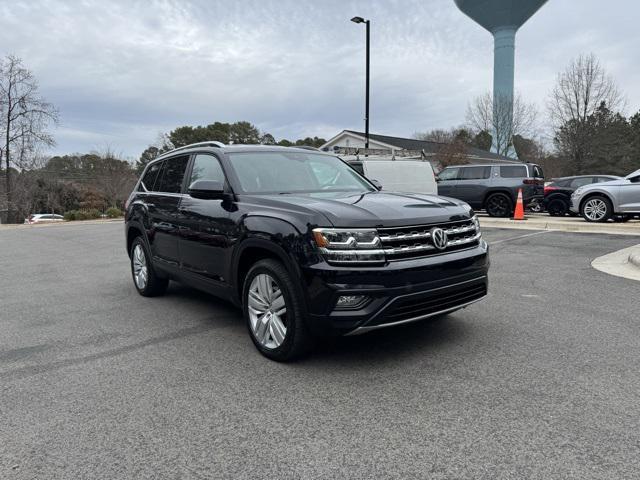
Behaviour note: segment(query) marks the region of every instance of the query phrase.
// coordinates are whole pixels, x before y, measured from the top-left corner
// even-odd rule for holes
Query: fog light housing
[[[338,297],[336,304],[336,310],[355,309],[364,305],[368,301],[368,297],[364,295],[342,295]]]

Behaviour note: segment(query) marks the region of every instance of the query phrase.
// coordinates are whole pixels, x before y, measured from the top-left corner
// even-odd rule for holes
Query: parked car
[[[542,168],[536,164],[525,163],[521,164],[473,165],[450,166],[443,169],[438,175],[438,194],[462,200],[475,209],[484,209],[491,217],[509,217],[513,213],[519,189],[523,191],[523,201],[525,209],[536,198],[541,199],[543,195],[544,177]]]
[[[261,353],[274,360],[285,361],[306,351],[315,336],[357,334],[442,315],[465,307],[487,296],[488,248],[473,210],[464,202],[430,195],[410,195],[381,191],[335,155],[303,149],[273,146],[223,145],[214,141],[174,149],[148,164],[126,204],[125,221],[126,243],[135,288],[143,296],[162,295],[170,280],[176,280],[222,297],[242,308],[251,339]]]
[[[426,161],[406,159],[361,159],[346,159],[347,163],[362,175],[370,180],[379,182],[384,186],[385,190],[400,192],[419,193],[437,195],[438,190],[433,169],[430,163]]]
[[[24,224],[36,224],[49,223],[60,222],[64,221],[63,215],[51,214],[32,214],[27,218],[25,219]]]
[[[571,198],[572,193],[578,188],[587,185],[620,179],[621,177],[609,175],[584,175],[580,176],[573,176],[554,179],[544,186],[544,197],[543,206],[551,216],[563,216],[570,212]]]
[[[640,169],[623,178],[606,182],[587,185],[577,188],[571,197],[571,211],[580,214],[587,222],[605,222],[616,215],[622,220],[627,220],[640,213]]]

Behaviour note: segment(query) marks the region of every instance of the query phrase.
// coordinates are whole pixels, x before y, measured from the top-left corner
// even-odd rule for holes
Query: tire
[[[513,209],[513,203],[511,199],[507,194],[503,193],[496,193],[489,195],[485,202],[485,208],[489,216],[494,217],[507,217],[511,216]]]
[[[554,216],[565,216],[569,209],[567,203],[563,200],[559,199],[555,199],[550,202],[547,208],[549,215]]]
[[[580,212],[583,218],[588,222],[596,222],[600,223],[608,221],[613,214],[613,208],[610,200],[606,197],[600,195],[596,195],[585,199],[580,207]]]
[[[168,286],[169,280],[158,276],[153,267],[147,246],[142,237],[137,236],[132,243],[130,254],[131,269],[134,285],[139,294],[146,297],[160,296],[164,294]]]
[[[289,273],[281,263],[272,259],[264,259],[255,263],[248,272],[244,282],[242,298],[244,316],[250,336],[255,346],[265,357],[276,361],[285,362],[301,356],[309,351],[312,345],[312,340],[305,323],[306,313],[302,296]]]

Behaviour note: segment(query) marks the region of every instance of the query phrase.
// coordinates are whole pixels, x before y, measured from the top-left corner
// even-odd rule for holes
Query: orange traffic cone
[[[522,193],[522,189],[519,189],[517,199],[515,211],[513,220],[525,220],[524,213],[524,209]]]

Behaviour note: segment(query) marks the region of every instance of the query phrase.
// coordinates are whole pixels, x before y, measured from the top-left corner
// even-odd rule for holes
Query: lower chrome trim
[[[422,320],[427,318],[444,314],[460,309],[464,308],[487,297],[486,293],[484,296],[466,303],[453,307],[439,311],[391,323],[381,324],[382,325],[366,326],[360,327],[344,335],[346,336],[359,335],[375,330],[388,327],[391,327],[404,324]]]

